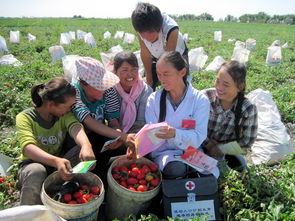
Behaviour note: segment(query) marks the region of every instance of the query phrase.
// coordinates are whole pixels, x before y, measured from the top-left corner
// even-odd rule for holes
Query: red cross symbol
[[[185,188],[190,191],[195,189],[195,183],[192,181],[187,181],[185,184]]]

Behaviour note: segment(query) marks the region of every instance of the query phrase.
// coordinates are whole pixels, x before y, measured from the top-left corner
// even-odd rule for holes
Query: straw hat
[[[78,78],[86,82],[97,90],[104,91],[111,87],[115,86],[120,81],[118,77],[113,73],[108,71],[103,67],[102,63],[95,59],[90,57],[80,57],[80,58],[76,60],[77,74]]]

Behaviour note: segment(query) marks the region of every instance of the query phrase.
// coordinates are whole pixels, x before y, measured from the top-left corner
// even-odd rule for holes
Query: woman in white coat
[[[206,96],[196,89],[186,80],[187,64],[179,52],[173,51],[163,53],[156,65],[158,79],[161,83],[163,88],[151,94],[148,99],[146,108],[145,117],[147,123],[154,123],[166,121],[169,126],[155,135],[159,138],[166,140],[164,144],[154,151],[149,156],[159,167],[162,170],[164,178],[169,179],[184,177],[187,172],[187,166],[178,160],[173,156],[182,154],[187,147],[192,146],[198,149],[207,136],[207,128],[209,115],[210,105]]]

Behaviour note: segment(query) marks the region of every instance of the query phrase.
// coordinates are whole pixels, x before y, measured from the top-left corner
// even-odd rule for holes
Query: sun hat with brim
[[[112,87],[121,81],[119,80],[118,76],[113,73],[106,70],[103,66],[101,62],[93,58],[89,57],[80,57],[80,58],[76,60],[77,76],[78,76],[80,80],[82,80],[86,82],[97,90],[104,91]]]

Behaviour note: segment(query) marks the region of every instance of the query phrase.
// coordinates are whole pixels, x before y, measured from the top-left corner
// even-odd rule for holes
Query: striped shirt
[[[94,102],[90,102],[87,98],[87,97],[84,91],[80,85],[79,82],[74,82],[76,83],[71,83],[75,86],[76,90],[76,100],[72,107],[72,110],[76,117],[80,122],[83,122],[88,115],[90,114],[91,117],[103,123],[104,123],[105,120],[109,120],[120,117],[120,103],[119,98],[116,92],[113,88],[111,88],[105,91],[102,99]]]
[[[208,98],[210,102],[210,114],[208,126],[208,132],[207,139],[204,141],[203,146],[206,145],[209,140],[214,140],[220,143],[227,143],[236,140],[235,127],[235,115],[234,111],[237,104],[237,99],[233,104],[232,109],[224,110],[219,99],[216,95],[216,91],[215,88],[211,88],[204,91]],[[241,118],[239,122],[239,127],[240,131],[239,136],[240,138],[238,142],[241,147],[249,148],[254,142],[257,136],[257,129],[258,125],[257,118],[257,110],[255,105],[250,102],[247,98],[245,98],[242,105],[242,109]]]

